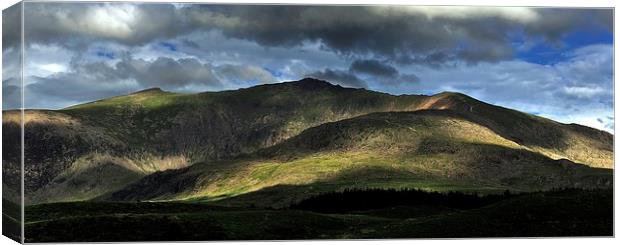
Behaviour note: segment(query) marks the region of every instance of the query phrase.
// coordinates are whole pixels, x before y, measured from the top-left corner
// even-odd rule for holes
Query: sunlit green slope
[[[607,188],[611,186],[611,170],[590,167],[565,160],[555,160],[499,135],[489,128],[478,124],[461,113],[444,110],[423,110],[415,112],[401,112],[375,113],[313,127],[279,144],[233,160],[199,163],[187,168],[153,174],[122,190],[103,197],[106,200],[185,200],[220,201],[229,204],[249,204],[271,206],[284,206],[317,193],[342,190],[348,188],[418,188],[445,191],[453,190],[479,192],[518,191],[533,191],[564,187],[593,188]]]

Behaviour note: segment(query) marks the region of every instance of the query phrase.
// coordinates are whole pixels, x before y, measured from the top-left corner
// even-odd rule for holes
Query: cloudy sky
[[[350,87],[359,87],[396,94],[433,94],[443,91],[461,92],[487,102],[524,111],[567,123],[578,123],[613,132],[613,13],[610,9],[535,8],[500,7],[310,6],[271,6],[93,3],[27,3],[25,7],[25,107],[54,109],[152,87],[179,92],[218,91],[310,77],[319,78]],[[19,94],[19,81],[15,75],[19,65],[6,61],[18,56],[19,34],[6,31],[19,16],[18,11],[5,11],[3,42],[3,94],[7,99]],[[5,103],[5,109],[18,106],[14,103]]]

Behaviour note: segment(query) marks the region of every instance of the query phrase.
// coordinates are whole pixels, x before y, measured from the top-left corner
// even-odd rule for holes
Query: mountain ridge
[[[73,106],[60,110],[25,110],[27,155],[34,157],[27,160],[27,181],[34,184],[25,188],[35,203],[49,201],[49,193],[69,199],[82,188],[79,184],[63,195],[51,190],[58,190],[70,183],[81,183],[79,173],[71,172],[86,166],[97,168],[110,164],[131,170],[125,176],[134,176],[112,185],[102,184],[80,200],[87,200],[111,190],[120,189],[158,171],[183,168],[196,163],[220,161],[248,154],[279,144],[313,127],[374,113],[431,110],[455,111],[475,124],[482,125],[498,135],[552,159],[566,159],[596,167],[612,168],[613,135],[582,126],[566,125],[544,118],[485,103],[460,93],[446,92],[431,96],[423,95],[393,95],[362,89],[346,88],[317,79],[303,79],[299,81],[261,85],[243,89],[191,94],[173,93],[154,88]],[[10,134],[18,120],[16,111],[3,111],[3,127],[7,126],[6,134]]]

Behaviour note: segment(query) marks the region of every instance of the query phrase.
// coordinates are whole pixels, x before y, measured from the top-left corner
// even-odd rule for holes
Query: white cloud
[[[447,67],[440,69],[418,66],[404,67],[399,70],[403,72],[412,71],[420,77],[421,82],[404,86],[405,88],[374,87],[373,88],[393,93],[419,93],[432,94],[447,90],[461,92],[491,103],[547,117],[565,123],[579,123],[592,127],[604,130],[612,131],[608,122],[602,123],[597,120],[602,117],[613,117],[613,58],[612,45],[593,45],[580,48],[570,53],[565,61],[550,65],[543,65],[516,60],[472,65],[461,64],[453,67]]]
[[[512,59],[513,49],[525,48],[532,43],[554,41],[578,27],[601,27],[596,22],[611,14],[612,10],[596,9],[580,10],[570,9],[471,7],[350,7],[344,8],[301,7],[219,6],[211,8],[199,8],[195,5],[137,4],[114,3],[58,4],[33,3],[26,9],[30,22],[25,26],[29,42],[26,49],[27,85],[37,83],[41,106],[51,107],[88,100],[95,96],[105,96],[128,92],[148,86],[158,86],[187,91],[228,89],[301,78],[305,75],[340,71],[341,78],[355,59],[375,59],[395,67],[400,74],[410,74],[409,80],[421,80],[417,83],[391,84],[379,81],[374,74],[359,76],[369,88],[395,94],[431,94],[447,90],[459,91],[489,102],[545,116],[564,122],[581,122],[594,127],[607,127],[613,100],[613,45],[589,45],[564,54],[562,63],[543,65]],[[512,40],[509,36],[515,30],[523,35],[525,40]],[[73,91],[55,91],[60,84],[78,88]],[[92,95],[86,99],[78,92],[91,91]],[[42,96],[47,90],[58,94]],[[2,54],[10,55],[10,46]],[[2,74],[13,69],[8,65]]]
[[[553,118],[558,121],[564,123],[574,123],[587,126],[612,133],[614,133],[614,116],[613,111],[603,108],[591,108],[590,110],[582,112],[577,114],[560,116],[543,114],[542,116]]]
[[[522,7],[496,7],[466,6],[390,6],[386,7],[378,8],[379,11],[400,12],[410,14],[422,15],[432,19],[437,18],[464,19],[482,18],[497,17],[522,23],[530,23],[540,20],[541,16],[535,9]]]
[[[69,69],[72,58],[75,54],[75,52],[56,45],[49,45],[35,44],[28,47],[25,51],[25,64],[24,73],[25,77],[36,76],[44,77],[60,72],[65,72]],[[25,79],[25,85],[32,81]]]
[[[138,46],[164,39],[171,39],[198,32],[217,30],[229,37],[252,41],[267,47],[286,47],[302,46],[307,42],[320,42],[323,48],[342,55],[376,55],[402,62],[447,63],[453,60],[466,60],[472,63],[512,59],[514,48],[507,37],[517,32],[529,39],[536,38],[555,43],[564,35],[584,26],[596,28],[612,26],[609,16],[613,13],[610,9],[559,9],[504,7],[406,6],[304,6],[212,5],[208,7],[198,5],[103,3],[60,4],[32,3],[25,9],[29,21],[25,26],[28,41],[34,43],[58,43],[70,46],[88,45],[90,41],[103,39],[133,46]]]
[[[228,84],[224,85],[230,88],[249,87],[258,84],[265,84],[279,82],[272,74],[265,70],[259,67],[250,65],[222,65],[215,68],[215,75]]]
[[[218,66],[192,58],[185,58],[175,59],[167,57],[159,57],[153,60],[140,59],[129,56],[124,56],[112,64],[101,61],[83,60],[73,61],[71,69],[65,69],[59,65],[38,65],[39,68],[58,69],[63,71],[41,76],[31,75],[27,77],[28,83],[25,87],[26,108],[37,108],[56,109],[75,104],[132,92],[142,89],[154,87],[159,87],[165,90],[180,92],[199,92],[209,90],[236,89],[263,83],[273,83],[279,81],[268,71],[260,67],[249,65],[223,64]]]
[[[601,87],[585,87],[573,86],[563,87],[564,92],[569,95],[578,97],[579,98],[591,98],[602,95],[607,91]]]
[[[55,63],[48,63],[50,64],[45,64],[39,65],[41,69],[42,69],[50,73],[52,73],[65,72],[67,68],[64,65]]]
[[[72,32],[85,32],[88,34],[97,36],[124,39],[129,38],[133,35],[138,19],[139,11],[134,4],[104,4],[102,5],[89,5],[85,10],[77,12],[58,11],[54,13],[60,27]]]

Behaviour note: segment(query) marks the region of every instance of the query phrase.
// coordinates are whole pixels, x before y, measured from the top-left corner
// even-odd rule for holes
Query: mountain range
[[[506,191],[527,192],[560,188],[607,188],[612,186],[613,158],[613,134],[575,124],[565,124],[541,117],[486,103],[460,93],[445,92],[433,95],[393,95],[362,89],[345,88],[322,80],[308,78],[297,81],[262,85],[238,90],[189,94],[168,92],[155,88],[56,110],[24,110],[25,199],[27,204],[91,200],[110,201],[180,200],[213,202],[224,205],[285,206],[313,195],[351,188],[414,188],[443,191],[456,191],[492,193]],[[3,139],[14,138],[20,135],[20,111],[3,111]],[[4,179],[11,178],[19,165],[18,145],[4,143]]]

